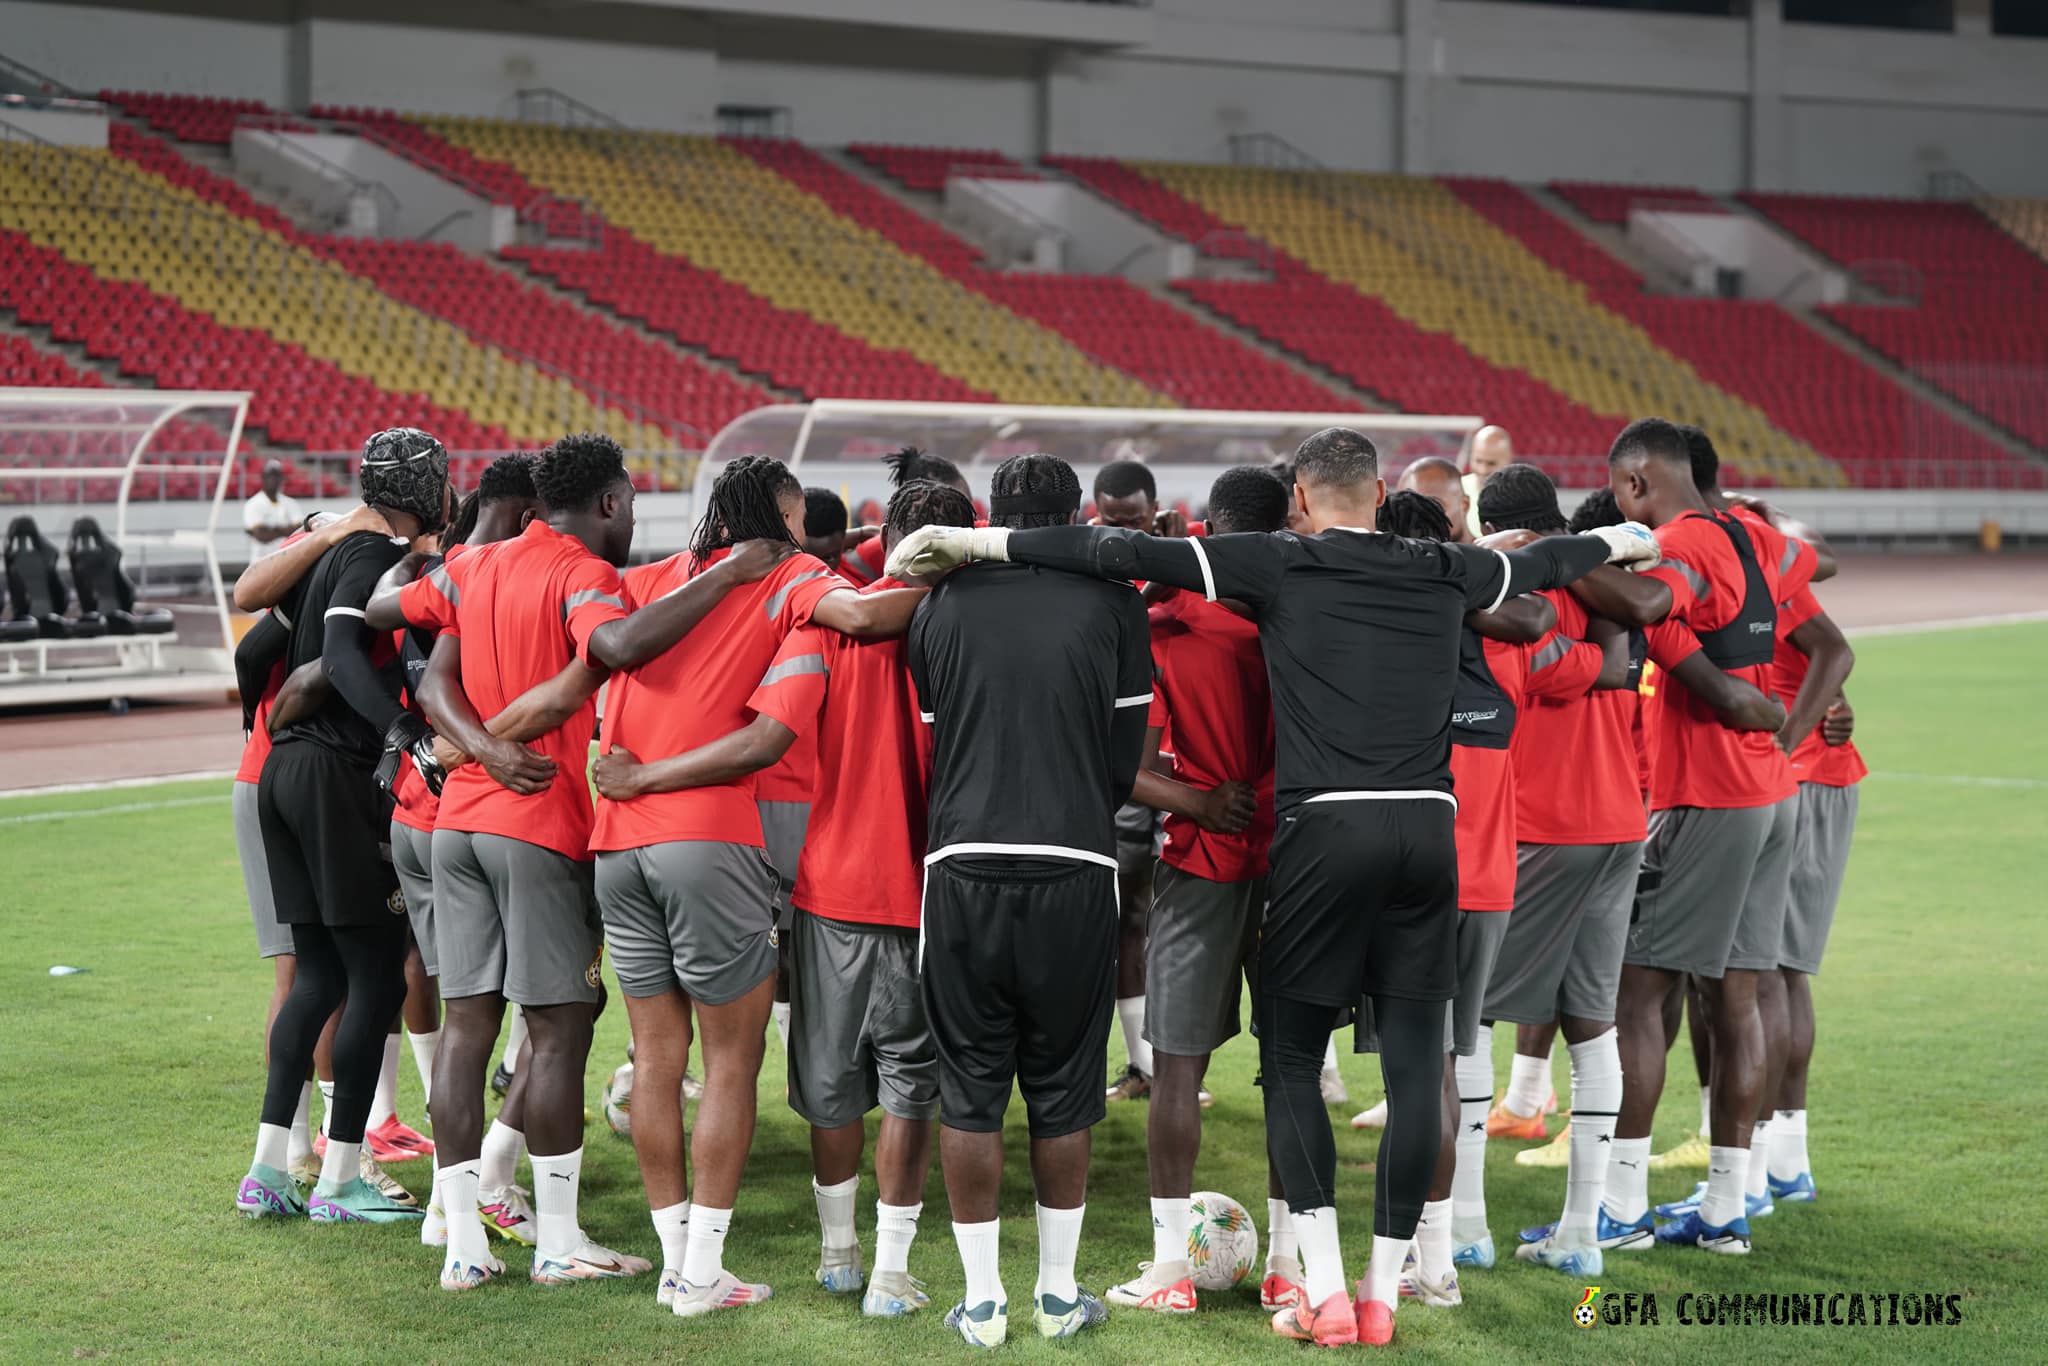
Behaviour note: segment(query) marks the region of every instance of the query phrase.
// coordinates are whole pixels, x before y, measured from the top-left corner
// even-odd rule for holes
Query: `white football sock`
[[[480,1190],[498,1193],[515,1182],[517,1161],[524,1135],[500,1120],[494,1120],[483,1138],[479,1158]]]
[[[1339,1073],[1338,1056],[1334,1033],[1332,1033],[1326,1043],[1326,1049],[1322,1066],[1322,1072],[1327,1075]]]
[[[289,1129],[288,1160],[294,1163],[301,1160],[312,1152],[312,1139],[310,1127],[310,1084],[303,1084],[300,1093],[293,1119]]]
[[[1149,1079],[1153,1072],[1152,1046],[1143,1038],[1146,998],[1141,996],[1117,999],[1115,1007],[1129,1061],[1140,1072]]]
[[[1551,1062],[1549,1056],[1535,1057],[1516,1053],[1512,1058],[1510,1082],[1503,1103],[1514,1114],[1526,1117],[1539,1114],[1551,1092]]]
[[[448,1242],[443,1267],[452,1267],[459,1263],[468,1267],[482,1266],[490,1260],[487,1238],[479,1214],[479,1184],[478,1163],[473,1160],[443,1168],[441,1175],[441,1198],[448,1229]]]
[[[268,1166],[280,1171],[287,1171],[289,1167],[291,1132],[287,1127],[259,1123],[258,1132],[252,1165]]]
[[[1366,1282],[1366,1297],[1384,1303],[1390,1311],[1397,1306],[1400,1276],[1410,1240],[1374,1235]]]
[[[318,1132],[323,1137],[327,1134],[329,1119],[333,1108],[334,1090],[334,1081],[329,1080],[316,1080],[316,1085],[321,1095],[323,1103],[323,1113]]]
[[[1285,1199],[1269,1197],[1268,1202],[1269,1221],[1268,1234],[1268,1258],[1287,1257],[1299,1260],[1299,1247],[1289,1208]]]
[[[1700,1107],[1701,1119],[1699,1132],[1701,1136],[1711,1138],[1711,1089],[1706,1086],[1700,1086]]]
[[[999,1219],[967,1224],[953,1222],[952,1227],[962,1262],[966,1284],[964,1303],[971,1309],[983,1303],[993,1302],[1000,1307],[1006,1304],[1006,1294],[999,1275]]]
[[[1039,1238],[1039,1271],[1033,1297],[1051,1296],[1061,1301],[1072,1303],[1078,1294],[1074,1270],[1086,1204],[1069,1209],[1052,1209],[1039,1204],[1036,1209]]]
[[[1706,1225],[1724,1227],[1735,1219],[1745,1215],[1744,1191],[1747,1177],[1749,1153],[1745,1148],[1710,1146],[1707,1186],[1699,1208],[1700,1218]]]
[[[1807,1147],[1807,1110],[1777,1110],[1772,1123],[1769,1168],[1770,1174],[1782,1181],[1790,1181],[1811,1171],[1810,1159]]]
[[[907,1259],[917,1231],[917,1225],[922,1209],[922,1203],[904,1206],[889,1205],[878,1200],[876,1206],[877,1245],[874,1271],[878,1275],[889,1272],[907,1272]]]
[[[430,1031],[415,1033],[408,1030],[407,1039],[426,1099],[431,1104],[433,1068],[434,1058],[442,1032],[438,1027]]]
[[[578,1220],[579,1191],[583,1149],[580,1145],[570,1153],[533,1157],[535,1205],[537,1230],[535,1258],[567,1259],[583,1241]]]
[[[788,1049],[791,1006],[789,1002],[777,1001],[772,1004],[771,1015],[781,1043],[785,1053]]]
[[[386,1034],[382,1059],[366,1124],[366,1133],[380,1128],[395,1116],[395,1098],[400,1046],[399,1037],[395,1034]]]
[[[1766,1120],[1758,1120],[1753,1124],[1745,1185],[1745,1195],[1761,1199],[1768,1194],[1768,1170],[1773,1124]]]
[[[584,1233],[575,1221],[575,1197],[584,1182],[584,1149],[579,1147],[570,1153],[532,1159],[532,1206],[538,1233],[531,1251],[537,1261],[545,1257],[567,1257],[584,1239]]]
[[[338,1141],[330,1136],[324,1156],[316,1189],[324,1193],[332,1193],[349,1182],[360,1178],[360,1156],[363,1144]]]
[[[447,1235],[447,1223],[445,1207],[442,1203],[444,1174],[437,1156],[431,1180],[427,1212],[420,1225],[420,1239],[423,1245],[431,1247],[445,1246]]]
[[[1611,1145],[1602,1202],[1610,1217],[1620,1222],[1634,1225],[1649,1211],[1647,1195],[1648,1169],[1651,1142],[1649,1138],[1627,1138],[1615,1137]]]
[[[1331,1295],[1345,1291],[1346,1283],[1335,1208],[1326,1206],[1307,1211],[1294,1211],[1292,1217],[1303,1264],[1306,1297],[1311,1307],[1319,1306]],[[1397,1260],[1396,1273],[1398,1279],[1399,1264]]]
[[[516,1072],[519,1053],[527,1038],[527,1023],[522,1009],[514,1004],[510,1009],[510,1018],[502,1064],[508,1072]]]
[[[680,1270],[684,1262],[692,1204],[685,1200],[650,1213],[662,1250],[661,1270]]]
[[[1571,1071],[1571,1116],[1565,1205],[1556,1236],[1559,1247],[1590,1247],[1597,1241],[1597,1215],[1610,1171],[1609,1155],[1623,1091],[1623,1078],[1616,1031],[1611,1028],[1589,1041],[1568,1045]]]
[[[699,1204],[694,1206],[690,1217],[687,1242],[682,1270],[683,1280],[691,1286],[705,1286],[716,1280],[723,1272],[722,1253],[732,1216],[732,1209],[712,1209]]]
[[[859,1246],[855,1223],[855,1210],[860,1178],[856,1175],[832,1186],[823,1186],[813,1181],[814,1198],[821,1228],[822,1246],[828,1250],[841,1251]]]
[[[1481,1025],[1478,1048],[1473,1055],[1453,1057],[1453,1070],[1459,1096],[1452,1197],[1455,1205],[1450,1234],[1459,1243],[1475,1242],[1488,1235],[1485,1187],[1486,1120],[1492,1100],[1491,1028]]]
[[[1189,1197],[1154,1198],[1150,1200],[1153,1234],[1153,1259],[1155,1263],[1186,1261],[1189,1254],[1189,1236],[1191,1217]]]
[[[1452,1259],[1452,1200],[1425,1201],[1416,1229],[1414,1240],[1417,1259],[1417,1277],[1433,1284],[1441,1284],[1454,1270]]]

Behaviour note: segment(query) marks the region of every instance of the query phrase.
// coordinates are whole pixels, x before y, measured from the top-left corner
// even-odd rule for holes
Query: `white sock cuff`
[[[892,1205],[878,1199],[876,1205],[878,1216],[904,1218],[915,1220],[921,1217],[923,1202],[910,1205]]]
[[[822,1185],[813,1178],[813,1188],[816,1195],[829,1198],[848,1197],[857,1194],[860,1178],[857,1174],[841,1182],[830,1186]]]

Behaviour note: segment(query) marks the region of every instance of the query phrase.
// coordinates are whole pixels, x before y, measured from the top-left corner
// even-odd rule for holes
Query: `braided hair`
[[[912,480],[901,485],[889,500],[885,515],[885,527],[900,537],[927,525],[971,527],[975,519],[975,510],[968,498],[952,486],[932,480]]]
[[[1450,541],[1453,531],[1440,502],[1412,490],[1402,490],[1389,495],[1379,514],[1378,529],[1386,533],[1411,539],[1442,541]]]
[[[695,563],[699,568],[712,553],[748,539],[792,540],[780,507],[783,497],[803,497],[802,485],[779,460],[764,456],[744,456],[726,465],[714,479],[703,515],[694,530],[689,549]]]
[[[882,461],[888,467],[890,483],[897,488],[915,480],[928,480],[946,484],[965,484],[964,477],[956,464],[945,457],[930,454],[913,445],[907,445],[883,456]]]
[[[991,524],[1016,530],[1069,524],[1080,505],[1081,485],[1071,466],[1058,457],[1040,452],[1007,458],[994,472],[990,483]],[[1049,496],[1060,500],[1072,495],[1065,512],[1039,511],[997,515],[995,510],[1001,499],[1024,495]]]

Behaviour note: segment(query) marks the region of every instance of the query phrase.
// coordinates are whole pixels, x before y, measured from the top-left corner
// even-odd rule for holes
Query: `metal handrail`
[[[1051,237],[1059,247],[1062,261],[1072,237],[1070,232],[1001,190],[991,180],[962,176],[977,180],[974,193],[994,203],[1002,212],[1019,221],[1021,233],[1010,232],[1002,228],[995,229],[993,234],[1004,240],[1006,245],[1011,245],[1011,240],[1025,233],[1030,235],[1023,245],[1027,252],[1034,247],[1038,238]],[[948,177],[953,177],[950,167]]]
[[[329,316],[328,292],[345,281],[367,285],[377,302],[366,316],[356,290],[346,292],[342,312],[350,332],[376,336],[418,367],[457,376],[470,364],[461,347],[443,347],[428,336],[428,323],[436,322],[485,351],[477,373],[487,394],[511,396],[539,416],[548,411],[530,375],[507,374],[500,358],[520,363],[601,407],[617,408],[634,421],[663,430],[685,429],[701,441],[705,434],[687,421],[655,413],[636,401],[592,385],[552,363],[477,334],[455,322],[394,299],[373,281],[326,257],[311,255],[231,210],[127,174],[114,175],[105,158],[88,149],[59,145],[0,119],[0,143],[29,146],[28,172],[53,207],[102,215],[126,224],[141,219],[160,226],[151,234],[160,242],[176,242],[180,252],[217,276],[251,280],[274,276],[278,303],[309,317]],[[554,416],[565,431],[576,419],[565,391],[555,397]]]
[[[1917,305],[1924,296],[1925,280],[1923,272],[1912,262],[1894,258],[1869,258],[1847,264],[1846,271],[1853,282],[1887,298],[1911,305]]]
[[[96,103],[101,103],[93,92],[80,91],[61,81],[4,54],[0,54],[0,73],[33,87],[35,93]]]
[[[298,120],[267,114],[251,114],[237,119],[230,137],[243,132],[273,134],[270,146],[329,184],[326,204],[308,198],[308,203],[317,217],[331,225],[346,221],[347,204],[357,196],[368,196],[376,206],[378,236],[395,235],[403,205],[397,195],[388,185],[358,175],[346,167],[285,136]]]
[[[747,224],[749,230],[775,243],[813,273],[842,279],[891,309],[1037,375],[1062,378],[1073,392],[1094,393],[1078,372],[1079,351],[1043,325],[1020,319],[1021,329],[1003,329],[1013,338],[1023,338],[1021,349],[991,334],[984,322],[999,306],[920,260],[877,247],[870,230],[843,223],[834,215],[790,214],[787,204],[744,177],[732,176],[658,135],[638,132],[615,117],[557,89],[535,88],[517,91],[511,102],[520,121],[552,125],[580,135],[591,151],[626,166],[686,200],[704,205],[722,221]]]
[[[1928,197],[1932,199],[1974,201],[1990,197],[1990,192],[1965,172],[1954,168],[1944,168],[1930,173],[1929,180]]]

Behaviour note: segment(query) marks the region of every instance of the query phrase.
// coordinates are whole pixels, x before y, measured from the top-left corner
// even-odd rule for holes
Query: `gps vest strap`
[[[1733,516],[1713,515],[1710,520],[1727,536],[1742,567],[1744,586],[1741,607],[1733,619],[1717,630],[1696,632],[1702,646],[1711,661],[1724,672],[1773,662],[1775,648],[1776,608],[1749,533]]]

